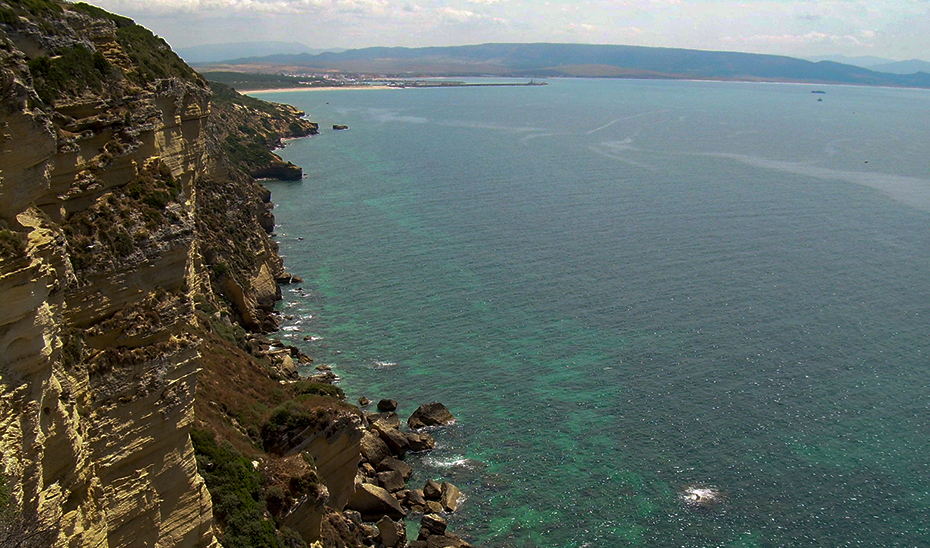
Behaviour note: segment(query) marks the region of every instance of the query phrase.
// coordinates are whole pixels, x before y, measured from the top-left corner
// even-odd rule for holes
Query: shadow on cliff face
[[[0,474],[0,546],[7,548],[45,548],[51,545],[58,535],[59,523],[46,523],[37,515],[28,513],[22,510],[11,497],[10,479]]]

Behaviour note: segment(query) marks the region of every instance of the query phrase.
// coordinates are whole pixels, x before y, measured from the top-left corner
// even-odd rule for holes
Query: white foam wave
[[[486,466],[483,462],[459,455],[457,455],[450,458],[442,459],[430,456],[425,458],[424,462],[428,465],[433,467],[446,469],[457,468],[469,470],[473,470],[483,468]],[[439,448],[437,447],[434,451]]]

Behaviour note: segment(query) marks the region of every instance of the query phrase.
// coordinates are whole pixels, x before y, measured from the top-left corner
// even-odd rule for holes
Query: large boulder
[[[409,448],[409,441],[406,435],[391,423],[385,420],[379,420],[372,423],[372,427],[389,448],[392,454],[402,458]]]
[[[397,428],[401,428],[401,422],[399,417],[396,412],[383,412],[381,413],[367,413],[366,417],[370,425],[372,425],[379,422],[383,424],[387,427]]]
[[[374,522],[385,516],[395,520],[402,519],[406,515],[399,502],[388,491],[378,486],[365,483],[356,485],[355,493],[348,500],[346,508],[360,512],[364,520]]]
[[[421,526],[418,538],[418,540],[424,540],[430,536],[435,535],[441,535],[445,534],[447,527],[447,522],[442,516],[435,514],[425,514],[421,520]]]
[[[401,473],[396,471],[385,471],[377,474],[378,485],[382,487],[386,490],[393,493],[402,490],[405,486],[405,482]]]
[[[390,456],[391,452],[388,446],[382,440],[379,435],[370,431],[366,431],[360,443],[360,450],[364,459],[375,467],[385,458]]]
[[[400,473],[405,481],[409,480],[413,473],[413,468],[405,462],[392,457],[387,457],[379,463],[376,469],[378,472],[391,471],[395,471]]]
[[[428,500],[433,500],[438,501],[441,497],[441,485],[437,482],[431,479],[425,482],[423,489],[423,493],[424,497]]]
[[[455,421],[455,417],[451,413],[442,403],[436,402],[421,405],[408,419],[408,426],[413,429],[417,429],[427,426],[439,426],[449,424]]]
[[[421,525],[416,543],[426,542],[426,548],[444,548],[448,547],[461,548],[466,548],[472,546],[455,535],[446,531],[447,527],[446,520],[441,516],[437,514],[425,514],[421,520]],[[418,546],[422,547],[422,544],[411,543],[410,547]]]
[[[415,489],[411,489],[406,492],[405,500],[408,506],[425,506],[426,502],[422,490]]]
[[[378,402],[377,407],[378,411],[383,412],[393,412],[397,410],[398,404],[397,400],[389,399],[383,399]]]
[[[461,495],[460,491],[454,484],[447,482],[443,482],[441,485],[441,491],[440,502],[443,508],[447,512],[454,512],[457,507],[458,501]]]
[[[376,523],[379,532],[378,539],[386,548],[397,548],[405,546],[406,542],[406,531],[403,522],[395,522],[386,516]]]

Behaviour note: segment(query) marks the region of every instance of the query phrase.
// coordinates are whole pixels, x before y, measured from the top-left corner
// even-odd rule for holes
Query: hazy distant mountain
[[[240,59],[235,62],[261,63],[292,68],[298,67],[391,75],[486,75],[532,77],[580,76],[605,77],[746,80],[930,87],[930,75],[902,75],[882,73],[855,66],[828,61],[814,62],[783,56],[632,46],[539,43],[535,44],[488,44],[468,46],[415,48],[387,47],[365,48],[335,53],[283,55],[268,56],[260,59]]]
[[[917,59],[913,59],[905,61],[896,61],[884,58],[871,56],[853,57],[849,57],[841,55],[833,55],[829,56],[812,57],[808,60],[815,61],[828,60],[857,66],[870,69],[877,72],[881,72],[897,74],[913,74],[919,72],[925,72],[930,73],[930,62]]]
[[[316,54],[328,51],[343,51],[335,49],[313,49],[303,44],[294,42],[286,42],[267,41],[263,42],[244,42],[203,45],[176,49],[177,53],[188,63],[192,64],[201,63],[211,63],[246,57],[260,57],[281,54],[299,54],[303,53]]]
[[[806,59],[814,62],[825,61],[830,61],[857,66],[870,69],[875,66],[897,62],[895,60],[876,56],[848,56],[836,54],[830,55],[806,57]]]
[[[894,62],[876,65],[870,69],[881,72],[899,74],[911,74],[919,72],[930,73],[930,62],[915,59],[910,60]]]

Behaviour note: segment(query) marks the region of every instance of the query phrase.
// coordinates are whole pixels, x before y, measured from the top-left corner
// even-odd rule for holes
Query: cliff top
[[[17,75],[30,79],[40,100],[49,105],[91,95],[97,98],[116,97],[156,88],[161,80],[174,78],[207,89],[204,79],[181,60],[164,40],[128,18],[115,15],[84,2],[73,4],[48,0],[5,0],[0,3],[0,28],[9,40],[7,51],[13,46],[25,55],[28,75],[21,73]]]

